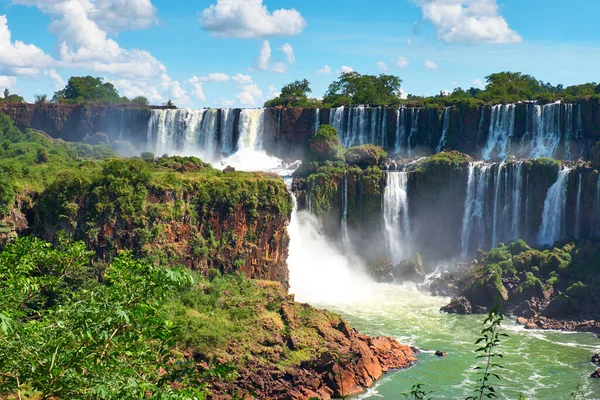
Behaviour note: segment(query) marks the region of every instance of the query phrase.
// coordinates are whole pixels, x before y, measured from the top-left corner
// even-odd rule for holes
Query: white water
[[[507,159],[510,148],[510,140],[514,134],[516,109],[516,104],[507,104],[503,105],[496,105],[491,107],[491,120],[488,139],[482,155],[484,160],[489,160],[495,152],[500,159]]]
[[[580,239],[581,229],[581,215],[582,181],[582,177],[581,172],[578,176],[578,185],[576,203],[576,209],[575,216],[576,220],[574,236],[578,241]]]
[[[384,192],[383,207],[383,220],[385,233],[385,237],[388,253],[393,262],[396,263],[409,257],[411,228],[410,225],[408,195],[408,172],[386,172],[386,184]]]
[[[465,211],[463,217],[463,222],[461,238],[462,257],[467,257],[473,249],[472,244],[476,244],[475,249],[485,246],[485,228],[484,214],[485,198],[487,191],[487,185],[489,181],[488,175],[490,170],[490,165],[483,162],[474,162],[469,164],[469,168],[467,190],[467,196],[465,202]]]
[[[315,135],[318,131],[320,126],[320,110],[319,108],[315,108],[315,131],[314,129]]]
[[[437,152],[443,151],[442,150],[446,144],[447,136],[449,128],[450,123],[450,119],[451,107],[447,107],[444,109],[443,118],[443,124],[442,135],[436,149],[436,153]]]
[[[567,191],[570,168],[563,167],[559,172],[556,182],[552,185],[548,191],[544,206],[542,218],[542,225],[538,234],[538,244],[543,245],[552,245],[557,241],[564,237],[565,229],[565,221],[566,215],[565,210],[567,202]]]
[[[395,150],[396,154],[400,152],[404,143],[406,139],[406,109],[402,106],[398,108],[396,115],[396,131]]]

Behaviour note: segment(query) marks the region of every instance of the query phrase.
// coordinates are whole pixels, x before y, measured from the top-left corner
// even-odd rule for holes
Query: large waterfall
[[[490,164],[483,162],[474,162],[469,164],[469,170],[461,236],[461,250],[464,257],[476,250],[494,247],[501,242],[510,242],[523,238],[525,233],[522,225],[527,216],[523,206],[526,202],[528,195],[527,185],[524,185],[523,162]]]
[[[243,109],[240,114],[239,128],[238,151],[245,151],[252,150],[254,151],[262,149],[262,140],[264,128],[264,109]]]
[[[575,108],[572,104],[565,104],[558,102],[549,104],[542,105],[535,103],[525,103],[524,128],[521,138],[517,140],[515,133],[517,122],[516,118],[517,104],[492,105],[488,138],[482,153],[483,159],[488,160],[494,158],[505,160],[510,155],[531,158],[548,157],[555,158],[562,143],[564,152],[560,154],[561,158],[572,159],[576,158],[580,155],[572,153],[572,142],[581,138],[581,129],[582,123],[579,117],[580,107]]]
[[[369,108],[363,106],[351,107],[342,107],[330,109],[330,125],[336,129],[344,147],[349,147],[371,143],[383,147],[387,147],[386,139],[387,133],[387,110],[385,107]]]
[[[552,185],[548,191],[544,206],[542,218],[542,225],[538,234],[538,243],[541,245],[551,245],[565,236],[566,224],[566,216],[567,194],[569,175],[571,169],[567,167],[563,167],[559,172],[556,182]]]
[[[342,243],[342,247],[348,255],[352,250],[351,241],[349,236],[348,227],[348,175],[346,170],[343,177],[342,200],[342,210],[341,227]]]
[[[190,155],[197,155],[209,161],[217,160],[222,154],[231,154],[234,150],[234,122],[235,116],[233,110],[206,109],[202,110],[176,109],[166,109],[164,110],[152,110],[148,126],[147,136],[148,148],[156,154],[171,153]]]
[[[409,257],[410,245],[410,237],[411,233],[409,212],[408,195],[408,172],[387,172],[383,203],[383,219],[387,249],[390,256],[395,263],[400,261]]]

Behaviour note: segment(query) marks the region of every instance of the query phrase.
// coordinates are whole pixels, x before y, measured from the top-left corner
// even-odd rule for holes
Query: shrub
[[[328,125],[321,125],[318,131],[309,141],[310,155],[314,160],[321,161],[344,161],[343,152],[343,148],[336,129]]]
[[[48,152],[45,148],[41,148],[37,150],[37,156],[36,154],[37,162],[38,164],[47,163],[49,160],[49,156]]]

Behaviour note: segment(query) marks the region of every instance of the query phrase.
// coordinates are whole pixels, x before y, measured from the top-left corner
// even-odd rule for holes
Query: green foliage
[[[387,154],[381,147],[370,144],[359,146],[350,148],[344,151],[344,157],[348,165],[356,165],[362,168],[378,165],[387,157]]]
[[[65,88],[55,93],[53,99],[54,102],[80,103],[93,103],[110,104],[126,102],[119,95],[113,84],[103,81],[103,78],[96,78],[89,76],[84,77],[71,77],[68,82]]]
[[[310,161],[343,161],[343,148],[336,129],[328,125],[321,125],[317,133],[310,139],[308,143],[310,151],[309,156]]]
[[[425,385],[421,384],[416,384],[414,385],[413,385],[410,392],[406,393],[402,393],[405,399],[410,400],[431,400],[433,399],[430,395],[435,392],[427,392],[423,389]]]
[[[37,161],[38,164],[47,163],[49,160],[49,156],[48,151],[44,148],[39,148],[36,153]]]
[[[24,102],[24,98],[18,95],[14,94],[10,94],[9,88],[8,90],[7,87],[4,91],[4,98],[0,100],[0,102],[9,103],[22,103]]]
[[[143,106],[147,106],[149,105],[149,101],[146,97],[142,96],[138,96],[130,100],[131,104],[141,105]]]
[[[27,391],[36,398],[142,398],[151,392],[155,398],[177,398],[182,395],[203,398],[200,390],[189,388],[174,390],[158,372],[160,366],[167,367],[174,331],[162,308],[167,296],[192,285],[192,275],[183,271],[158,268],[132,259],[129,253],[124,253],[109,266],[100,282],[93,278],[90,255],[81,243],[64,242],[57,249],[36,239],[21,239],[6,248],[0,255],[0,395],[18,398]]]
[[[310,87],[310,83],[305,79],[301,80],[297,80],[284,86],[281,90],[281,94],[277,97],[265,103],[265,107],[275,107],[279,106],[288,107],[304,107],[313,108],[322,106],[321,102],[315,99],[309,98],[308,96],[312,91]]]
[[[504,368],[494,360],[504,357],[501,353],[497,352],[497,348],[501,342],[501,338],[508,338],[507,334],[501,332],[501,324],[504,318],[496,307],[490,311],[484,322],[485,327],[481,332],[481,336],[476,340],[475,344],[481,346],[475,350],[480,355],[476,356],[478,360],[483,360],[483,366],[478,365],[474,368],[479,371],[480,377],[478,380],[479,386],[475,391],[476,395],[467,398],[467,400],[480,400],[484,398],[497,398],[496,392],[490,381],[492,377],[501,380],[501,376],[493,371]]]
[[[37,106],[41,106],[45,105],[48,101],[47,95],[45,94],[36,94],[34,97],[34,104]]]
[[[0,175],[0,219],[6,217],[10,212],[13,208],[15,200],[14,183],[13,179],[9,176],[5,175]]]
[[[380,76],[366,75],[362,75],[356,72],[348,72],[340,75],[337,81],[331,83],[323,99],[323,103],[332,106],[337,106],[354,104],[377,105],[387,105],[398,104],[400,100],[399,96],[402,80],[396,76],[381,74]]]

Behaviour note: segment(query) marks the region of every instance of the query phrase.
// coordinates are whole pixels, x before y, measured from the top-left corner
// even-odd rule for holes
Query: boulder
[[[597,353],[593,355],[591,359],[591,362],[597,365],[600,365],[600,354]]]
[[[525,329],[532,330],[539,329],[539,327],[536,323],[532,322],[527,322],[525,325]]]
[[[434,355],[437,357],[446,357],[448,353],[440,351],[436,351]]]
[[[517,323],[520,325],[526,325],[528,321],[523,317],[518,317],[517,319]]]
[[[234,172],[237,170],[233,167],[228,165],[229,166],[225,167],[223,171],[224,173],[229,172]]]
[[[452,299],[451,303],[443,307],[442,307],[440,311],[445,312],[450,314],[454,314],[467,315],[472,314],[472,307],[470,302],[467,298],[463,297],[457,297]]]
[[[393,263],[389,258],[385,257],[380,257],[368,263],[368,270],[371,275],[377,282],[384,283],[388,283],[393,282],[394,278],[392,273],[393,269]]]
[[[595,370],[590,376],[592,378],[600,378],[600,368],[599,368]]]
[[[402,261],[394,267],[394,275],[397,280],[401,281],[405,281],[422,282],[426,274],[425,274],[423,261],[421,255],[417,253],[415,257],[413,258]]]

